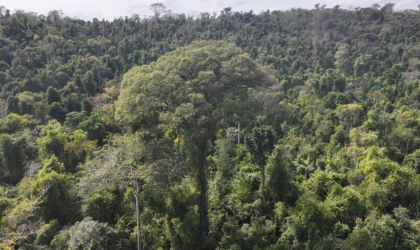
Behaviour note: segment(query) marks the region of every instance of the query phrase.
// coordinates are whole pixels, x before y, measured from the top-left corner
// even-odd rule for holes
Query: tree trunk
[[[206,240],[207,228],[207,193],[206,195],[207,189],[207,183],[205,167],[205,144],[198,147],[197,158],[197,180],[200,192],[199,203],[199,250],[204,250],[204,245]]]
[[[137,229],[137,250],[142,250],[141,236],[140,221],[140,211],[139,206],[138,195],[140,191],[140,189],[138,181],[136,181],[136,192],[132,189],[133,196],[135,197],[136,205],[136,211]]]

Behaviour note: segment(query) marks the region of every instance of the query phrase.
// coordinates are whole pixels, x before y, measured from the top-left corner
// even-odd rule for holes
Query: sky
[[[151,16],[152,12],[148,9],[150,5],[157,2],[161,2],[170,10],[174,13],[178,14],[195,15],[202,12],[217,13],[227,7],[231,7],[233,11],[240,11],[247,12],[251,10],[258,15],[261,11],[272,10],[287,10],[293,8],[313,9],[315,4],[320,3],[328,8],[330,8],[340,4],[341,8],[362,7],[369,7],[376,3],[381,6],[392,1],[388,0],[325,0],[321,2],[318,0],[296,0],[292,1],[278,0],[180,0],[71,0],[43,0],[39,1],[29,0],[0,0],[0,6],[4,6],[13,12],[20,9],[26,12],[34,12],[40,14],[46,14],[51,10],[62,10],[65,16],[87,20],[91,20],[94,18],[112,20],[119,17],[131,16],[136,13],[143,17]],[[420,2],[413,0],[394,0],[395,5],[394,10],[417,9]]]

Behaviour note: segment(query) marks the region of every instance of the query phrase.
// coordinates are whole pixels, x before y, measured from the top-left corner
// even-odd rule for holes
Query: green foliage
[[[291,201],[296,191],[293,182],[293,165],[283,149],[281,147],[277,147],[274,151],[272,155],[269,159],[265,170],[267,174],[267,188],[272,196],[274,201],[283,201],[281,202]]]
[[[56,219],[61,223],[65,223],[70,220],[70,213],[69,215],[72,200],[70,194],[70,187],[71,183],[69,177],[62,173],[64,168],[62,163],[59,162],[58,158],[53,155],[50,159],[45,160],[43,168],[39,172],[36,180],[31,187],[31,192],[32,196],[38,196],[45,197],[43,201],[40,205],[45,221]]]
[[[350,249],[361,249],[365,250],[376,249],[375,246],[374,240],[369,231],[370,230],[364,229],[366,228],[362,228],[360,229],[355,229],[349,236],[345,243],[348,247]]]
[[[90,217],[86,217],[83,221],[77,222],[69,229],[69,233],[70,237],[69,242],[69,249],[103,249],[103,247],[107,245],[107,235],[108,227],[106,223],[100,223],[93,221]]]
[[[63,160],[64,152],[64,148],[68,140],[68,135],[63,130],[61,125],[55,120],[51,120],[48,124],[43,130],[42,133],[44,136],[37,139],[37,144],[39,148],[39,154],[41,158],[45,159],[53,155]]]
[[[1,170],[3,174],[2,175],[2,180],[11,184],[15,184],[23,177],[24,173],[24,169],[27,156],[25,153],[27,149],[27,142],[25,137],[17,136],[12,137],[7,134],[2,134],[0,137],[0,146],[3,154],[2,161],[2,166]]]
[[[45,245],[49,246],[55,235],[56,235],[60,228],[58,223],[57,220],[52,220],[47,224],[43,225],[37,232],[36,241],[36,243],[41,245]]]
[[[46,93],[46,96],[48,104],[53,104],[51,103],[58,102],[58,104],[61,100],[61,97],[57,90],[53,87],[49,86]]]
[[[97,141],[99,145],[103,145],[103,143],[107,136],[106,124],[100,119],[99,114],[95,113],[88,117],[90,118],[82,120],[77,126],[77,128],[87,132],[87,133],[89,140],[95,140]]]
[[[94,220],[102,222],[112,223],[114,219],[114,214],[119,210],[119,205],[122,199],[122,195],[119,191],[115,186],[107,186],[105,190],[100,190],[102,191],[92,193],[91,195],[82,207],[82,212],[85,217],[90,217]]]
[[[89,141],[87,137],[86,133],[81,130],[76,130],[69,138],[69,140],[64,147],[65,154],[64,163],[65,161],[66,170],[69,172],[75,172],[77,165],[84,162],[85,160],[89,160],[92,156],[93,151],[96,146],[96,141]]]
[[[59,10],[40,15],[20,10],[12,12],[0,6],[0,194],[0,249],[136,249],[138,231],[144,249],[416,249],[420,247],[420,150],[420,108],[419,10],[396,11],[393,4],[350,9],[317,5],[312,9],[271,10],[259,13],[237,11],[229,7],[217,14],[201,13],[195,18],[182,14],[171,13],[162,3],[151,5],[153,17],[141,18],[137,15],[106,20],[85,21],[67,17]]]
[[[249,152],[251,153],[253,161],[256,164],[260,167],[261,177],[261,192],[263,193],[265,192],[264,188],[265,184],[265,172],[264,167],[266,164],[268,156],[269,156],[274,148],[275,135],[273,129],[265,126],[260,126],[262,127],[257,127],[253,128],[252,133],[245,137],[245,144]]]
[[[69,228],[65,228],[62,230],[55,236],[50,245],[52,249],[62,250],[67,249],[69,248],[70,232]]]
[[[32,123],[28,119],[16,114],[13,113],[8,115],[1,121],[1,131],[4,133],[14,133],[23,129]]]

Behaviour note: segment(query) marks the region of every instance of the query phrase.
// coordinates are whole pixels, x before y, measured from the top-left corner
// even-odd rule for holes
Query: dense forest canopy
[[[44,16],[19,10],[12,13],[3,6],[0,10],[0,249],[363,249],[418,249],[420,245],[420,13],[416,10],[395,11],[392,3],[364,8],[343,9],[338,6],[331,8],[317,4],[312,10],[294,9],[285,11],[239,12],[227,7],[219,13],[200,13],[197,17],[171,13],[160,3],[151,5],[152,16],[148,18],[132,17],[86,21],[67,17],[57,9]]]

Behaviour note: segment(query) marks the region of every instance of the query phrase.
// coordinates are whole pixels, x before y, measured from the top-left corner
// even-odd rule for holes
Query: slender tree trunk
[[[136,199],[136,211],[137,227],[137,246],[138,250],[142,250],[141,234],[140,223],[140,216],[139,207],[138,196]]]
[[[133,196],[135,197],[136,205],[136,211],[137,229],[137,248],[138,250],[142,250],[141,234],[140,223],[140,211],[139,206],[138,195],[140,191],[140,189],[138,181],[136,181],[136,192],[132,189]]]
[[[205,144],[198,147],[197,158],[197,165],[198,169],[197,174],[197,180],[200,192],[199,203],[199,250],[204,250],[204,245],[206,240],[207,232],[207,183],[205,167]]]

